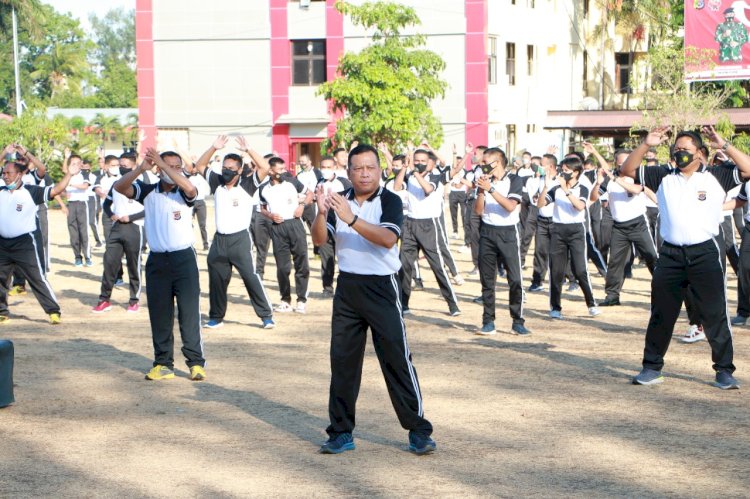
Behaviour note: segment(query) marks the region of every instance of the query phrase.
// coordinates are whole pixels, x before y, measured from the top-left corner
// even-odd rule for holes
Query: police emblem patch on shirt
[[[17,204],[16,209],[17,212],[21,212],[23,208],[23,204],[19,204],[21,203]]]
[[[181,211],[174,211],[173,214],[173,219],[176,220],[180,220],[181,218]]]
[[[707,196],[707,192],[705,191],[698,191],[698,200],[701,201],[705,201]]]
[[[239,203],[238,199],[233,199],[232,202],[232,206],[234,207],[238,207]]]

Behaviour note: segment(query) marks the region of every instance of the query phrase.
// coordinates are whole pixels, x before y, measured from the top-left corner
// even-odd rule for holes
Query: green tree
[[[443,96],[447,87],[441,76],[446,64],[436,53],[423,48],[426,42],[423,35],[402,35],[403,28],[421,23],[413,8],[385,1],[366,2],[360,5],[339,1],[335,6],[355,24],[373,30],[372,43],[358,53],[347,52],[339,60],[337,78],[321,85],[317,93],[332,101],[334,110],[344,112],[337,122],[337,130],[333,139],[336,144],[350,143],[354,140],[373,144],[383,142],[395,147],[404,146],[409,140],[418,141],[425,139],[437,148],[442,141],[442,126],[430,109],[430,101]]]
[[[135,64],[135,11],[122,8],[109,10],[101,19],[95,15],[89,17],[96,42],[96,47],[93,52],[94,58],[105,67],[112,61],[119,61],[127,63],[132,69]]]

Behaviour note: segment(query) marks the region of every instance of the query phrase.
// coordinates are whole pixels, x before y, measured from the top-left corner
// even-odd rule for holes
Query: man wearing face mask
[[[146,265],[146,279],[149,315],[154,351],[153,367],[145,376],[147,380],[162,380],[174,378],[174,336],[173,331],[176,300],[180,333],[183,345],[182,350],[193,381],[203,381],[206,377],[200,319],[200,282],[195,250],[193,246],[195,237],[192,225],[192,206],[198,191],[184,175],[180,154],[170,151],[159,154],[155,149],[149,149],[141,166],[122,176],[113,187],[119,193],[142,204],[145,211],[145,229],[149,239],[150,251]],[[159,166],[161,181],[155,184],[146,184],[136,179],[153,166]]]
[[[726,306],[725,280],[720,249],[715,239],[719,232],[719,223],[726,193],[741,182],[740,175],[750,176],[750,158],[719,136],[711,126],[702,130],[709,137],[711,147],[723,150],[733,161],[736,166],[708,170],[702,162],[699,150],[704,145],[701,136],[696,132],[684,131],[677,134],[672,154],[676,167],[644,168],[641,163],[649,147],[655,147],[668,140],[669,126],[652,130],[622,165],[621,174],[630,177],[656,192],[660,214],[660,232],[664,242],[659,252],[658,264],[653,274],[651,296],[651,315],[646,333],[642,371],[632,379],[634,384],[649,385],[663,382],[662,371],[664,360],[682,304],[686,285],[690,286],[692,295],[699,304],[705,333],[712,350],[713,368],[716,372],[715,386],[722,389],[738,388],[739,384],[734,377],[733,344]]]
[[[208,254],[209,294],[210,302],[209,319],[205,326],[211,328],[222,327],[227,307],[227,291],[234,267],[240,274],[256,314],[261,319],[263,328],[270,329],[275,326],[271,304],[253,264],[252,253],[252,242],[249,229],[253,210],[252,196],[262,183],[268,172],[269,166],[265,159],[249,146],[243,137],[236,138],[238,149],[250,155],[257,168],[252,175],[242,176],[243,164],[242,158],[236,154],[225,154],[220,175],[207,167],[212,156],[226,145],[228,138],[220,135],[195,164],[196,170],[206,178],[211,192],[214,196],[216,231]]]
[[[296,178],[311,191],[314,191],[316,186],[323,178],[319,169],[314,167],[309,155],[303,154],[299,157],[299,162],[301,169],[297,174]],[[316,205],[314,202],[306,205],[302,215],[302,219],[310,230],[316,214]],[[316,250],[314,254],[318,254]]]
[[[309,267],[306,235],[301,217],[304,207],[312,201],[313,193],[295,178],[288,175],[284,161],[280,158],[274,157],[269,160],[269,168],[270,182],[262,185],[259,191],[262,213],[273,222],[271,229],[271,237],[277,269],[277,279],[282,302],[276,307],[276,311],[285,313],[293,311],[303,314],[306,312],[306,307],[309,279]],[[297,306],[293,309],[291,305],[291,291],[290,276],[292,264],[291,259],[294,263],[295,275],[295,289],[297,297]],[[300,202],[300,193],[306,197]]]
[[[456,297],[453,291],[438,242],[439,232],[437,219],[443,201],[440,197],[438,187],[441,181],[440,175],[433,175],[431,170],[435,163],[430,161],[429,150],[419,149],[414,152],[413,159],[414,170],[407,175],[403,169],[395,179],[394,190],[400,190],[405,184],[408,197],[408,214],[404,222],[402,243],[400,255],[402,267],[400,273],[402,288],[403,313],[406,315],[411,313],[408,306],[412,289],[411,282],[419,249],[424,253],[440,287],[441,292],[449,307],[449,315],[454,316],[460,315]]]
[[[326,298],[331,298],[335,295],[333,287],[335,268],[335,238],[330,234],[325,242],[318,247],[321,263],[321,274],[323,289],[323,296]],[[326,156],[321,159],[321,179],[318,185],[321,186],[326,194],[335,193],[340,194],[353,186],[347,178],[337,176],[333,168],[334,164],[333,157]]]
[[[101,198],[103,202],[106,198],[111,188],[120,177],[120,172],[119,159],[113,155],[107,155],[104,159],[104,170],[101,175],[97,178],[94,187],[95,194]],[[108,238],[112,227],[113,222],[111,218],[106,216],[102,218],[102,224],[105,243]]]
[[[482,170],[482,176],[477,180],[478,190],[475,210],[482,218],[480,233],[479,266],[483,306],[482,326],[477,334],[486,335],[495,334],[495,288],[499,266],[504,265],[507,270],[509,293],[510,314],[513,322],[512,331],[520,335],[527,335],[531,332],[524,326],[523,309],[523,294],[520,253],[520,239],[518,226],[519,216],[518,204],[522,201],[523,179],[506,171],[507,159],[503,151],[497,148],[491,148],[484,151]]]
[[[72,177],[66,191],[68,199],[68,228],[71,246],[75,258],[74,263],[76,267],[82,267],[85,259],[86,266],[93,265],[91,258],[91,249],[89,244],[88,227],[88,190],[94,179],[90,177],[89,172],[82,172],[82,158],[78,155],[71,155],[67,150],[63,165],[63,173],[71,166],[79,173]]]
[[[14,269],[18,270],[26,280],[43,309],[48,314],[51,325],[61,323],[60,307],[49,283],[46,278],[43,261],[39,256],[39,240],[37,218],[37,206],[50,200],[64,191],[73,176],[80,172],[80,164],[76,162],[68,166],[64,176],[56,185],[45,187],[24,184],[22,179],[25,172],[19,164],[11,161],[5,164],[2,171],[2,179],[5,183],[0,189],[0,227],[0,323],[7,322],[9,318],[7,298],[9,282]],[[42,179],[47,171],[44,165],[37,165],[37,176]]]
[[[119,160],[116,156],[106,156],[105,161],[106,173],[99,180],[95,192],[105,192],[103,207],[104,214],[103,221],[106,245],[103,260],[103,272],[99,300],[96,306],[92,309],[93,313],[103,313],[111,310],[111,296],[113,288],[123,277],[122,259],[125,255],[129,281],[129,299],[127,313],[138,313],[141,288],[141,255],[143,244],[144,207],[141,203],[126,197],[111,187],[121,178]]]

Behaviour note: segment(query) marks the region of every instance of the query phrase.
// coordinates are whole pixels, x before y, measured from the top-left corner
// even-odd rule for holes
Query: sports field
[[[316,453],[326,434],[331,300],[322,299],[318,260],[312,260],[308,314],[276,314],[277,329],[261,330],[237,274],[230,285],[230,305],[224,328],[204,331],[208,379],[200,384],[188,381],[177,338],[177,379],[155,382],[143,380],[153,358],[145,297],[140,314],[127,314],[127,289],[118,287],[113,294],[113,311],[98,316],[89,312],[99,296],[102,250],[95,251],[94,267],[74,268],[64,218],[58,211],[50,211],[53,271],[49,278],[63,308],[63,325],[51,326],[32,294],[10,299],[12,321],[0,328],[0,337],[15,341],[16,405],[0,410],[0,497],[177,497],[298,496],[710,497],[747,497],[750,486],[750,404],[744,391],[750,389],[750,328],[735,328],[735,362],[742,389],[725,392],[714,388],[708,343],[685,345],[674,340],[666,359],[665,384],[653,387],[632,386],[628,381],[639,369],[649,308],[649,274],[645,267],[636,267],[622,294],[623,307],[605,308],[597,319],[589,318],[581,292],[563,294],[563,322],[547,319],[547,294],[529,294],[525,309],[530,337],[511,336],[506,283],[498,285],[498,335],[489,338],[473,335],[481,323],[481,306],[470,301],[481,292],[477,277],[456,288],[463,314],[452,319],[425,262],[422,267],[427,290],[413,294],[407,330],[424,397],[425,415],[434,424],[438,453],[418,458],[407,451],[406,435],[394,416],[372,347],[368,344],[355,435],[357,450],[336,457]],[[272,300],[278,301],[273,258],[269,255],[265,284]],[[205,252],[199,253],[204,313],[209,308]],[[453,251],[462,272],[471,270],[469,256]],[[603,278],[593,277],[596,297],[603,298]],[[733,278],[728,292],[733,313],[737,290]],[[687,326],[684,313],[675,330],[681,335]]]

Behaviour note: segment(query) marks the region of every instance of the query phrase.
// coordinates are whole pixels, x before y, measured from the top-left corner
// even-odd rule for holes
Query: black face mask
[[[686,151],[678,151],[674,153],[674,157],[676,164],[678,168],[682,169],[686,167],[693,162],[694,158],[693,154]]]
[[[572,172],[562,172],[561,175],[566,182],[569,182],[572,178]]]
[[[425,164],[415,164],[414,166],[416,171],[420,173],[424,173],[426,171],[427,165]]]
[[[393,175],[398,175],[400,173],[401,169],[402,168],[393,168],[392,171]]]
[[[131,170],[131,169],[121,166],[119,168],[120,175],[124,176],[125,175],[132,171]]]
[[[239,172],[230,169],[224,168],[222,170],[222,177],[225,184],[230,183]]]

